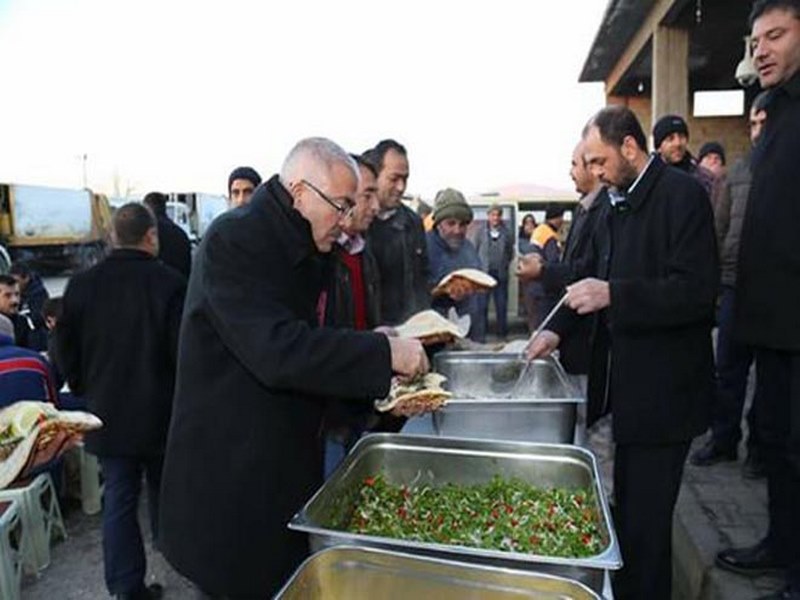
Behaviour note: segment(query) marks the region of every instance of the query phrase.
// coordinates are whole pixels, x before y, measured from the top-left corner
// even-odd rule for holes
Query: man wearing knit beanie
[[[261,182],[261,178],[257,171],[251,167],[247,166],[241,166],[234,169],[229,176],[228,181],[228,195],[230,208],[235,208],[249,202],[250,198]]]
[[[463,268],[481,269],[480,262],[474,245],[466,237],[467,229],[473,218],[473,212],[460,191],[449,188],[437,193],[433,209],[434,228],[426,234],[427,250],[430,269],[430,287],[434,286],[445,276],[455,270]],[[470,314],[471,324],[469,337],[475,341],[483,341],[486,333],[482,323],[479,301],[474,294],[466,296],[459,292],[434,299],[433,308],[446,316],[452,306],[459,315]]]
[[[434,210],[433,214],[434,222],[434,227],[438,228],[442,220],[451,219],[464,223],[464,234],[466,231],[466,226],[473,220],[473,213],[462,193],[452,188],[448,188],[437,193],[434,203]],[[451,237],[449,239],[458,245],[463,241],[464,235],[459,236]]]
[[[699,165],[709,170],[718,178],[725,174],[726,159],[724,147],[718,141],[710,141],[702,145],[699,152],[698,159]]]
[[[653,129],[653,135],[654,147],[661,157],[667,164],[685,171],[697,179],[711,197],[715,178],[714,174],[700,166],[688,150],[689,131],[685,120],[678,115],[667,115],[660,118],[656,123]]]

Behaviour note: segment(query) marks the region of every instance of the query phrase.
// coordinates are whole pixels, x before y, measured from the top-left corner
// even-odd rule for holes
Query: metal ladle
[[[520,357],[524,364],[513,386],[508,394],[508,397],[513,397],[517,391],[520,385],[530,368],[533,361],[526,356],[528,349],[532,343],[544,330],[567,300],[568,294],[565,292],[557,303],[533,333],[528,342]]]

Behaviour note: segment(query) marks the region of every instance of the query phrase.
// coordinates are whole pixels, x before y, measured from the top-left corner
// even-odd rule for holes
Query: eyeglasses
[[[306,185],[315,192],[323,200],[327,203],[343,218],[351,215],[354,210],[354,203],[348,199],[345,205],[340,204],[332,199],[318,188],[305,179],[301,179],[301,182]]]

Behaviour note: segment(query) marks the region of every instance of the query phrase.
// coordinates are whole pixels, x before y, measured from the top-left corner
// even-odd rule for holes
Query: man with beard
[[[576,312],[561,311],[550,329],[533,340],[527,354],[531,359],[556,349],[579,315],[594,315],[589,380],[589,424],[608,412],[613,413],[615,520],[625,566],[615,578],[615,598],[628,599],[668,600],[671,596],[671,544],[672,516],[691,439],[706,429],[714,379],[711,333],[718,278],[712,211],[703,188],[691,177],[666,165],[658,156],[647,156],[645,136],[633,112],[622,105],[604,108],[591,119],[584,132],[586,160],[596,177],[613,188],[592,246],[592,266],[586,270],[587,277],[567,287],[567,305]]]
[[[734,333],[739,340],[754,347],[758,382],[758,402],[756,425],[767,473],[769,525],[766,537],[753,547],[727,550],[718,555],[717,564],[730,570],[751,575],[786,569],[786,588],[765,598],[800,599],[800,553],[796,536],[800,528],[800,345],[800,320],[796,314],[800,299],[800,245],[798,239],[800,172],[797,161],[800,154],[800,0],[758,0],[753,7],[750,18],[754,62],[762,88],[769,89],[766,126],[753,152],[751,167],[753,175],[742,232],[739,256]]]
[[[293,514],[323,482],[322,424],[327,405],[334,397],[364,401],[387,396],[393,372],[406,377],[424,373],[429,368],[423,347],[418,340],[390,338],[381,333],[320,326],[320,311],[327,255],[341,234],[341,223],[352,213],[359,179],[358,167],[344,150],[324,137],[301,140],[286,157],[280,173],[258,187],[249,204],[216,217],[197,250],[184,310],[173,415],[168,438],[162,489],[162,551],[171,564],[210,597],[227,598],[271,598],[308,554],[308,537],[286,528]]]
[[[373,165],[378,175],[378,196],[380,211],[370,228],[367,238],[368,245],[376,258],[381,278],[381,312],[383,320],[390,325],[397,325],[413,314],[430,307],[429,269],[424,229],[420,217],[401,202],[409,175],[409,166],[406,149],[396,141],[390,139],[382,141],[365,153],[364,158]]]
[[[452,188],[448,188],[437,193],[434,202],[434,228],[426,234],[427,254],[429,258],[431,277],[429,283],[431,289],[445,276],[455,270],[463,268],[482,269],[475,246],[466,237],[467,228],[472,220],[473,214],[462,193]],[[465,295],[459,290],[434,300],[432,307],[446,316],[450,308],[454,307],[459,315],[469,314],[471,321],[469,337],[474,341],[483,342],[486,334],[480,303],[476,294]]]
[[[517,270],[517,276],[523,281],[540,280],[546,290],[558,298],[563,294],[566,286],[576,281],[586,270],[587,266],[592,260],[592,241],[595,234],[595,228],[602,222],[599,218],[609,200],[607,189],[592,172],[586,163],[584,155],[585,142],[581,140],[574,149],[571,162],[570,175],[581,198],[576,206],[571,226],[565,242],[563,255],[558,262],[544,262],[540,254],[534,253],[521,257]],[[571,374],[584,375],[588,374],[590,319],[582,319],[581,323],[572,334],[561,342],[560,359],[566,371]]]
[[[27,348],[38,351],[44,351],[47,347],[47,329],[41,314],[42,305],[49,298],[49,294],[40,275],[34,271],[25,263],[15,262],[8,273],[15,278],[19,286],[20,298],[18,313],[14,320],[18,345]]]
[[[261,183],[261,178],[257,171],[251,167],[247,166],[241,166],[234,169],[230,174],[228,180],[228,199],[230,208],[236,208],[248,203],[255,190]]]
[[[710,199],[716,178],[713,173],[704,167],[700,166],[688,150],[689,131],[685,120],[677,115],[667,115],[660,118],[656,123],[653,130],[654,147],[664,162],[689,174],[696,178],[706,191]]]

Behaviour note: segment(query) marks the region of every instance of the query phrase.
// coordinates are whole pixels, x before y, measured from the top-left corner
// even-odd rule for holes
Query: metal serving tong
[[[509,392],[508,397],[513,397],[518,390],[521,383],[525,377],[533,361],[527,358],[527,351],[532,343],[544,330],[567,300],[568,295],[566,291],[557,303],[533,333],[525,347],[521,353],[521,359],[524,363],[524,367],[522,368],[518,377],[514,385]]]

